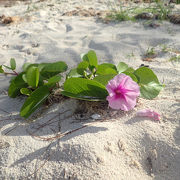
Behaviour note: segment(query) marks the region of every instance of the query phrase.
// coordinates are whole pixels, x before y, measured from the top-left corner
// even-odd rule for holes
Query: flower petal
[[[124,108],[124,109],[121,110],[127,111],[131,110],[135,107],[136,103],[136,100],[137,96],[133,97],[134,96],[128,96],[126,95],[124,99],[124,102],[122,104]]]
[[[130,91],[128,90],[125,95],[126,96],[133,98],[137,98],[140,94],[140,91],[136,90],[138,91]]]
[[[114,93],[112,94],[116,93],[114,92],[117,87],[116,81],[113,79],[109,81],[106,87],[107,90],[109,94]]]
[[[159,122],[160,118],[160,114],[159,114],[156,112],[152,110],[148,109],[142,109],[144,110],[140,110],[135,114],[138,116],[143,117],[147,117],[151,118],[155,120],[158,120]]]
[[[122,86],[124,83],[123,83],[126,79],[126,78],[130,77],[122,73],[117,75],[113,78],[114,82],[115,80],[117,85],[116,86],[120,85],[122,82]]]
[[[120,108],[122,103],[119,98],[115,97],[117,96],[114,96],[110,97],[112,96],[107,96],[106,100],[109,102],[109,106],[113,109],[119,110],[122,108]]]
[[[116,96],[108,96],[107,99],[109,103],[109,105],[111,108],[119,110],[120,109],[126,111],[132,110],[135,107],[136,103],[136,98],[137,97],[133,98],[127,96],[125,97],[121,96],[123,97],[119,97],[115,95]]]
[[[137,83],[132,80],[131,77],[127,76],[129,77],[125,79],[127,80],[125,80],[123,85],[127,88],[125,89],[131,91],[139,92],[139,88],[140,89]]]

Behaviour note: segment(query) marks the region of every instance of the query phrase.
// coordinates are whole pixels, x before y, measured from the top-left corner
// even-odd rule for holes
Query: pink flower
[[[152,110],[148,109],[143,109],[145,110],[139,110],[136,114],[137,116],[144,117],[149,117],[155,119],[153,120],[158,120],[159,122],[160,118],[160,114],[159,114],[156,112]]]
[[[118,75],[113,78],[113,79],[109,81],[106,87],[107,90],[109,94],[106,99],[107,99],[111,108],[119,110],[120,109],[126,111],[128,111],[134,108],[136,104],[136,100],[140,93],[139,87],[137,83],[133,81],[130,77],[124,74],[118,74]]]

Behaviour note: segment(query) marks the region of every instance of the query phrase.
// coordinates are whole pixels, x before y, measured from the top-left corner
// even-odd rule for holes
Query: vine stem
[[[15,71],[13,69],[14,74],[18,76],[19,74]]]
[[[15,73],[4,72],[5,75],[13,75],[17,76],[19,74],[17,72],[13,71]]]

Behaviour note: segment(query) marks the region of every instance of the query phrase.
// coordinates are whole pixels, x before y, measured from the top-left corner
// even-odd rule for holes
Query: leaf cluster
[[[162,85],[159,82],[158,78],[150,68],[146,67],[140,67],[136,70],[129,66],[123,62],[119,62],[117,66],[113,64],[109,63],[105,63],[99,64],[98,63],[97,57],[95,52],[91,50],[86,54],[81,55],[82,61],[78,64],[77,68],[72,69],[68,74],[66,80],[64,84],[64,91],[60,92],[64,95],[69,97],[74,98],[85,100],[94,101],[105,100],[108,94],[106,88],[108,81],[118,74],[123,73],[131,77],[133,81],[137,82],[140,87],[141,97],[148,99],[152,99],[156,97],[162,89]]]
[[[108,81],[114,78],[117,74],[123,73],[131,77],[140,87],[141,97],[148,99],[153,99],[158,95],[162,88],[162,86],[159,82],[158,78],[150,68],[144,66],[137,69],[134,69],[123,62],[119,62],[117,66],[113,64],[109,63],[103,63],[99,64],[96,54],[92,49],[87,53],[81,55],[81,62],[77,66],[77,67],[70,70],[66,77],[61,94],[68,97],[73,98],[90,101],[105,101],[108,94],[106,87]],[[10,66],[2,65],[0,67],[0,73],[13,75],[15,76],[10,79],[10,85],[8,90],[8,94],[11,98],[15,98],[19,95],[26,95],[27,97],[20,111],[20,115],[25,118],[28,118],[40,105],[44,103],[52,92],[54,88],[59,88],[59,82],[61,79],[61,73],[66,71],[68,67],[65,62],[60,61],[51,63],[41,63],[39,64],[25,63],[22,68],[22,72],[18,73],[15,71],[16,67],[15,59],[11,58],[10,62]],[[6,72],[3,68],[4,68],[9,70],[13,72]]]
[[[19,95],[24,95],[28,96],[20,111],[20,115],[25,118],[27,118],[43,103],[44,103],[54,88],[58,87],[58,84],[61,79],[61,77],[60,73],[61,73],[67,70],[67,66],[65,62],[60,61],[52,63],[45,63],[37,64],[25,63],[22,68],[22,72],[20,73],[15,72],[16,66],[16,64],[15,59],[11,59],[10,62],[10,67],[5,65],[1,65],[0,68],[0,73],[15,75],[15,77],[12,77],[10,81],[10,85],[8,90],[8,94],[11,98],[15,98]],[[3,66],[8,69],[13,71],[12,73],[8,72],[7,71],[6,73],[2,67]]]

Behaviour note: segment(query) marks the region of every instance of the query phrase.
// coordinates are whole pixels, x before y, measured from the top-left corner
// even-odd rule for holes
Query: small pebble
[[[33,43],[32,46],[34,48],[39,47],[39,44],[37,43]]]
[[[101,115],[97,114],[94,114],[90,117],[95,120],[101,119]]]

